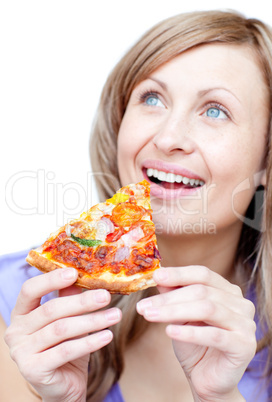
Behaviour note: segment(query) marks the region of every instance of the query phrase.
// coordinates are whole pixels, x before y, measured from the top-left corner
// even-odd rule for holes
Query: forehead
[[[204,70],[208,69],[211,73],[216,71],[219,69],[232,76],[234,70],[241,73],[252,73],[259,78],[263,77],[263,72],[255,50],[248,46],[242,45],[212,43],[208,44],[200,45],[185,51],[156,69],[151,75],[162,74],[171,70],[172,72],[177,71],[182,68],[186,71],[190,71],[196,73],[196,78]],[[242,79],[242,75],[236,78]],[[215,76],[219,75],[219,70]]]
[[[196,85],[203,83],[203,85],[214,86],[223,84],[232,87],[233,90],[244,91],[245,96],[257,96],[257,94],[268,104],[269,89],[265,81],[265,74],[258,56],[256,50],[247,45],[235,44],[224,44],[216,42],[217,43],[206,44],[197,46],[182,53],[161,66],[151,73],[149,78],[153,77],[159,80],[166,81],[174,86],[178,86],[179,81],[183,86],[186,84],[192,88]]]

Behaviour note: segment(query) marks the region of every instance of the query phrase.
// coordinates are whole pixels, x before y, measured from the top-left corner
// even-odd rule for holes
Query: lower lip
[[[146,173],[146,170],[143,171],[144,177],[150,184],[150,195],[156,197],[156,198],[167,199],[181,198],[182,197],[191,196],[197,194],[202,187],[191,187],[193,188],[182,187],[175,189],[167,188],[169,189],[165,188],[164,187],[152,182],[149,178]]]

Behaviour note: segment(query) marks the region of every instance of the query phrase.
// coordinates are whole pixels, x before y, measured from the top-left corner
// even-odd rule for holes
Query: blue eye
[[[147,106],[160,107],[165,107],[161,100],[159,98],[157,94],[156,93],[148,92],[144,92],[140,97],[140,101],[147,105]]]
[[[159,100],[156,96],[152,95],[150,96],[148,96],[145,100],[146,104],[152,106],[157,106],[159,101]]]
[[[226,119],[228,118],[226,113],[224,111],[217,107],[210,107],[206,112],[206,116],[216,119]]]

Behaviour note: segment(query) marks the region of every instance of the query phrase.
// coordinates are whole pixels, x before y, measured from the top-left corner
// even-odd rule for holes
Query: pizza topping
[[[69,223],[68,223],[65,228],[66,233],[68,237],[71,237],[71,227]]]
[[[67,238],[67,235],[65,231],[60,231],[57,236],[53,239],[50,238],[46,240],[42,247],[43,251],[48,252],[50,252],[56,248],[63,240]]]
[[[114,222],[115,223],[119,226],[124,227],[129,227],[134,223],[140,220],[146,214],[146,210],[142,207],[132,203],[121,203],[116,206],[112,211],[112,218]]]
[[[78,247],[76,243],[68,239],[65,239],[60,243],[56,245],[55,253],[62,253],[68,251],[72,254],[72,255],[77,256],[79,255],[81,251],[80,247]]]
[[[106,224],[107,228],[107,234],[112,233],[114,232],[115,228],[114,224],[113,223],[109,218],[104,216],[104,217],[101,218],[101,222],[102,221]]]
[[[95,231],[93,227],[87,223],[83,221],[74,221],[69,224],[69,223],[66,225],[65,230],[68,237],[71,237],[71,232],[74,236],[78,237],[83,238],[90,238],[94,239],[95,237]]]
[[[144,233],[142,229],[139,227],[136,228],[123,235],[122,236],[121,238],[125,245],[126,246],[130,247],[134,245],[143,237],[144,237]]]
[[[143,220],[131,226],[131,231],[135,229],[133,228],[141,228],[144,234],[142,238],[141,239],[142,243],[144,241],[148,241],[149,238],[153,238],[151,237],[154,236],[154,225],[152,221],[148,220]]]
[[[97,246],[98,245],[102,243],[102,241],[97,239],[87,239],[81,238],[74,236],[71,232],[71,238],[75,241],[84,246],[91,247]]]
[[[95,252],[95,258],[97,258],[101,262],[106,263],[106,260],[105,262],[108,252],[109,254],[112,250],[112,247],[104,246],[99,246]]]
[[[153,265],[155,257],[154,252],[154,248],[152,244],[150,242],[147,246],[147,249],[145,254],[143,253],[141,249],[133,249],[131,253],[133,262],[133,264],[144,267],[149,267]]]
[[[83,219],[91,224],[100,220],[103,216],[108,215],[110,215],[115,206],[114,204],[110,203],[101,203],[91,207],[89,211],[82,214],[81,217]]]
[[[127,246],[123,247],[122,247],[118,249],[117,250],[114,259],[115,262],[119,262],[124,260],[125,259],[129,257],[130,253],[130,248]]]
[[[116,228],[114,232],[107,235],[106,239],[104,240],[109,243],[118,241],[120,238],[124,233],[124,230],[125,229],[117,227],[119,228]]]
[[[116,205],[122,202],[126,202],[129,198],[129,195],[127,194],[120,193],[116,193],[113,197],[107,200],[107,202],[109,202]]]
[[[134,260],[134,263],[143,267],[149,267],[151,266],[153,262],[153,259],[154,258],[139,254],[138,254]]]
[[[114,232],[115,228],[115,227],[111,220],[106,217],[102,217],[96,226],[96,239],[103,241],[105,241],[106,236],[109,234]]]
[[[161,256],[158,249],[155,247],[154,250],[154,257],[160,260],[161,260]]]

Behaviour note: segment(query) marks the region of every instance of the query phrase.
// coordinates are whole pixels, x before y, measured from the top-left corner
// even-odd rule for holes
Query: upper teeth
[[[147,168],[147,176],[150,177],[154,177],[161,181],[163,181],[171,183],[178,182],[176,183],[181,183],[181,182],[186,185],[190,184],[192,186],[198,186],[198,185],[202,186],[204,185],[204,181],[196,179],[190,179],[190,178],[172,173],[166,173],[166,172],[151,168]]]

